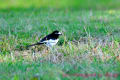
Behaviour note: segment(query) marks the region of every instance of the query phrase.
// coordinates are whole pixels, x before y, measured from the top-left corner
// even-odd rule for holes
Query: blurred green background
[[[38,76],[39,80],[81,80],[85,79],[88,80],[120,80],[120,76],[116,77],[107,77],[103,76],[101,77],[97,76],[93,77],[92,76],[87,78],[81,77],[70,76],[66,77],[62,77],[63,73],[70,74],[78,73],[83,74],[89,74],[93,73],[105,75],[107,73],[116,74],[120,72],[120,15],[120,0],[0,0],[0,80],[35,80],[34,77]],[[38,42],[41,38],[48,34],[54,30],[59,30],[64,34],[60,38],[59,42],[56,47],[57,49],[51,51],[47,53],[43,52],[36,52],[35,49],[25,50],[24,49],[25,46]],[[33,55],[34,52],[38,53],[35,56],[39,55],[36,60]]]
[[[120,8],[120,0],[0,0],[0,8],[28,8],[32,7],[37,8],[43,7],[47,8],[45,7],[58,8],[84,8],[91,9],[89,8],[96,9],[103,9]]]

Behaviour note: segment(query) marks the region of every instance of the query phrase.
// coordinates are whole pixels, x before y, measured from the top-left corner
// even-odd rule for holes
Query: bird
[[[31,47],[32,46],[45,44],[46,46],[51,48],[52,47],[57,44],[57,43],[59,40],[59,36],[63,34],[57,30],[56,30],[54,31],[41,39],[40,41],[34,44],[26,46],[29,47]]]

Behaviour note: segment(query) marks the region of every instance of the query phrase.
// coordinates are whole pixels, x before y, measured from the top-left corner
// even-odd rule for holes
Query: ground
[[[38,80],[36,79],[43,80],[50,80],[48,79],[55,80],[71,80],[76,79],[74,80],[85,79],[89,80],[94,79],[100,79],[98,80],[110,79],[112,80],[117,79],[119,80],[120,76],[119,72],[120,68],[120,54],[119,56],[120,50],[120,46],[119,41],[120,43],[120,37],[119,33],[120,29],[119,27],[120,23],[119,24],[120,18],[120,11],[118,10],[113,9],[105,10],[96,10],[74,9],[69,9],[41,8],[32,8],[24,9],[20,8],[22,9],[4,9],[0,11],[0,75],[0,80]],[[63,34],[60,38],[59,42],[56,46],[51,49],[47,51],[45,47],[43,46],[37,46],[27,49],[25,46],[36,42],[46,35],[52,32],[54,30],[58,30],[62,32]],[[93,75],[91,77],[91,74],[95,74]]]

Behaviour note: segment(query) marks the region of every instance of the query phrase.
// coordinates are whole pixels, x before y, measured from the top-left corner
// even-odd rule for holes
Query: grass
[[[33,7],[38,8],[43,7],[47,8],[45,7],[49,8],[47,7],[56,8],[76,8],[91,9],[119,9],[120,1],[118,0],[96,0],[98,1],[94,0],[74,0],[76,1],[70,0],[60,0],[62,1],[56,0],[50,0],[52,1],[48,0],[33,0],[35,1],[29,0],[24,0],[26,1],[22,0],[0,0],[0,8],[3,8],[1,9],[6,8],[26,8]]]
[[[18,61],[13,63],[13,62],[4,63],[0,63],[1,68],[0,69],[1,74],[2,74],[0,78],[3,80],[12,80],[10,79],[17,80],[36,80],[32,78],[37,78],[41,80],[50,80],[48,79],[56,80],[63,79],[67,80],[71,80],[76,79],[74,80],[85,79],[101,79],[99,80],[104,79],[117,79],[119,80],[119,77],[107,76],[107,77],[104,75],[108,74],[106,72],[114,74],[114,73],[119,74],[119,64],[116,64],[111,61],[106,63],[104,63],[100,61],[96,62],[98,61],[93,61],[93,62],[88,64],[85,59],[85,62],[76,62],[74,63],[70,62],[66,62],[62,63],[54,64],[53,63],[44,61],[44,63],[40,62],[41,61],[33,62],[29,62],[23,61],[25,62]],[[87,78],[85,77],[75,76],[71,76],[69,75],[80,74],[78,73],[83,74],[95,74],[95,72],[97,76],[91,76]],[[102,76],[103,77],[99,77],[98,74],[101,74]],[[70,74],[67,76],[62,76],[66,74]],[[112,63],[112,67],[111,65]]]
[[[91,10],[75,9],[77,10],[71,9],[62,9],[44,8],[46,9],[40,8],[41,9],[34,8],[24,9],[20,8],[22,9],[5,9],[0,11],[0,75],[0,79],[3,80],[50,80],[48,79],[55,80],[71,80],[88,79],[86,80],[97,79],[101,80],[108,79],[117,79],[119,80],[119,70],[120,70],[119,65],[120,57],[119,52],[120,54],[120,49],[119,41],[120,43],[119,34],[119,24],[120,26],[119,20],[120,22],[119,17],[120,11],[118,10]],[[61,31],[64,35],[60,37],[60,40],[57,46],[51,50],[47,52],[46,51],[44,47],[45,46],[39,46],[33,47],[29,49],[28,50],[23,47],[25,46],[34,43],[40,40],[42,37],[56,29]],[[94,73],[98,76],[91,77],[93,76],[86,77],[88,78],[81,76],[77,76],[74,74],[94,74]],[[104,76],[109,72],[112,76]],[[102,74],[102,77],[99,77],[98,74]],[[117,77],[113,76],[115,74],[118,74],[118,76]],[[65,74],[68,75],[64,77]]]

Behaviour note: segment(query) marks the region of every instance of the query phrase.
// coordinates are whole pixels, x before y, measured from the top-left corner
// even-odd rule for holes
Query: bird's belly
[[[45,44],[49,47],[51,47],[57,44],[58,40],[59,39],[55,40],[50,40]]]

